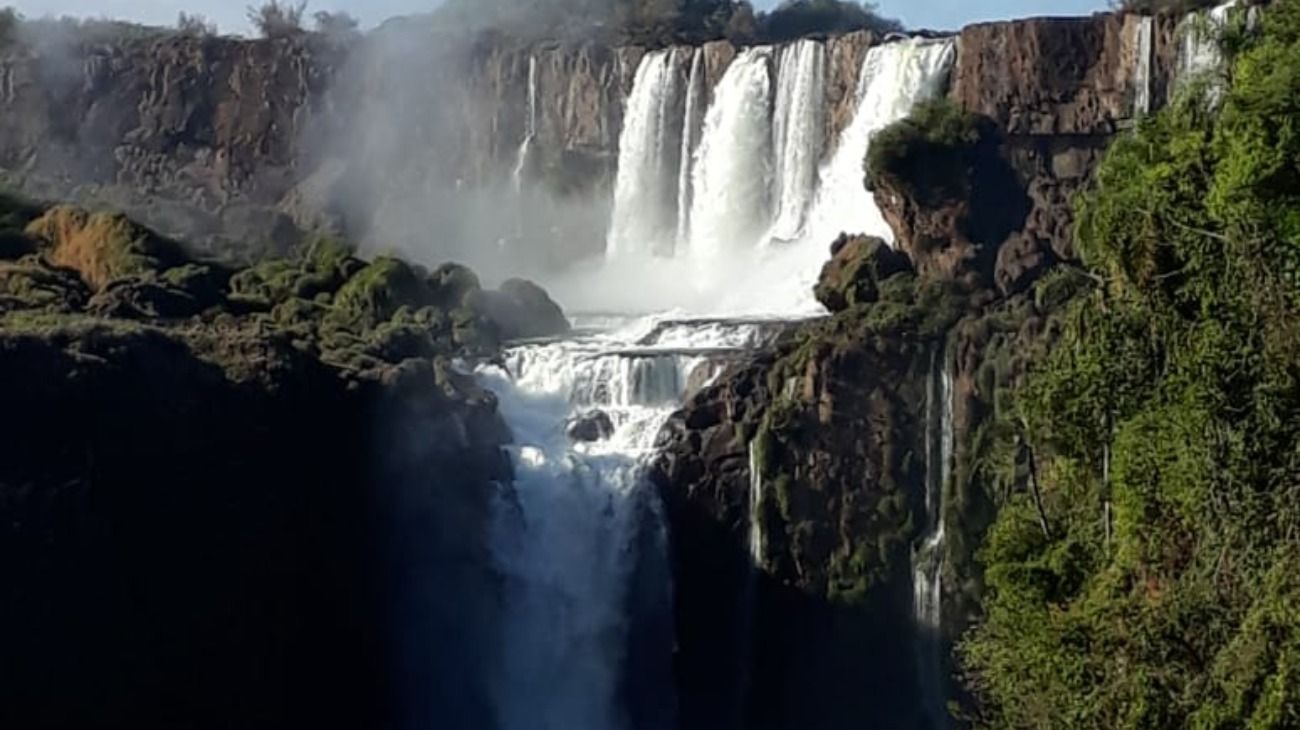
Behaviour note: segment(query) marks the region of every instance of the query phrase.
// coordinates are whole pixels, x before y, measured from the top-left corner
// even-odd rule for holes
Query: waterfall
[[[672,255],[677,227],[677,179],[679,171],[681,120],[680,113],[681,80],[675,61],[675,51],[666,49],[646,54],[638,67],[625,115],[624,127],[620,137],[617,175],[615,184],[613,216],[606,246],[607,256],[613,258],[623,256]]]
[[[853,120],[843,134],[836,151],[822,173],[821,184],[811,220],[813,236],[824,244],[843,232],[871,234],[892,242],[893,234],[876,205],[872,194],[864,188],[863,164],[872,137],[883,128],[907,115],[916,103],[933,98],[943,93],[955,54],[955,43],[950,39],[935,40],[914,38],[869,49],[860,70],[857,91],[857,104]]]
[[[943,569],[945,553],[945,493],[951,474],[953,455],[953,389],[952,376],[941,344],[933,351],[926,400],[926,480],[925,507],[927,530],[913,556],[913,610],[918,632],[918,666],[923,705],[931,730],[938,730],[950,726],[946,707],[946,673],[942,635]]]
[[[762,505],[764,497],[763,486],[763,479],[757,444],[757,439],[752,439],[748,447],[748,465],[750,477],[749,526],[749,550],[755,569],[761,569],[764,563],[764,537],[762,521]]]
[[[651,53],[642,60],[627,106],[626,124],[621,138],[614,208],[600,283],[585,279],[575,288],[577,301],[593,309],[635,296],[642,308],[773,316],[810,315],[824,311],[811,294],[831,243],[841,232],[862,232],[893,239],[870,193],[864,189],[862,164],[873,134],[909,113],[915,103],[942,94],[955,53],[954,40],[915,38],[870,48],[860,69],[855,117],[838,141],[836,154],[818,170],[817,163],[823,150],[826,50],[820,41],[802,40],[778,49],[764,46],[745,49],[731,63],[713,92],[700,128],[697,121],[705,98],[703,54],[693,51],[689,74],[679,73],[670,52]]]
[[[645,520],[660,520],[655,494],[641,479],[644,460],[652,455],[659,430],[678,405],[689,382],[714,371],[711,362],[768,340],[772,329],[765,323],[708,321],[698,323],[652,318],[626,321],[603,332],[547,342],[522,343],[507,350],[502,365],[483,365],[477,373],[480,382],[499,396],[500,410],[513,432],[514,491],[498,500],[489,548],[503,581],[504,634],[492,687],[501,730],[617,730],[633,725],[620,693],[632,682],[647,707],[672,707],[671,641],[662,642],[662,656],[648,664],[664,667],[663,676],[628,676],[629,648],[636,640],[632,610],[669,617],[670,606],[629,606],[631,585],[641,560],[666,561],[666,557],[639,554],[649,544],[662,551],[663,540],[643,537],[662,533],[662,524],[646,526]],[[578,418],[608,418],[607,437],[591,442],[570,440],[566,427]]]
[[[1154,19],[1150,17],[1142,17],[1136,27],[1136,36],[1135,43],[1137,56],[1134,73],[1135,94],[1133,112],[1133,117],[1145,117],[1151,112],[1151,97]]]
[[[690,256],[703,269],[713,266],[727,253],[741,247],[754,245],[765,230],[769,217],[771,168],[772,116],[771,47],[758,47],[745,50],[734,60],[719,83],[705,119],[704,129],[692,174],[694,201],[690,214],[691,225]],[[706,270],[701,273],[708,277],[714,273]]]
[[[811,40],[801,40],[782,49],[779,57],[773,126],[775,171],[773,198],[775,202],[775,219],[768,237],[777,241],[793,241],[802,231],[805,214],[814,194],[818,163],[822,153],[825,110],[825,50],[822,43]]]
[[[677,247],[685,248],[689,242],[690,230],[690,210],[693,200],[691,174],[695,151],[702,131],[707,100],[706,96],[703,48],[696,48],[693,53],[688,79],[679,167],[677,212],[678,216],[676,239]]]
[[[1175,81],[1181,85],[1203,76],[1214,73],[1223,66],[1224,59],[1219,44],[1222,33],[1227,24],[1229,14],[1237,5],[1237,0],[1230,0],[1205,12],[1190,12],[1179,24],[1176,32],[1180,39],[1175,75]],[[1207,92],[1212,103],[1216,101],[1222,92],[1222,80],[1214,79]]]
[[[526,105],[525,135],[518,152],[516,165],[513,174],[513,179],[516,192],[522,191],[537,131],[537,57],[530,54],[528,69],[528,82]]]

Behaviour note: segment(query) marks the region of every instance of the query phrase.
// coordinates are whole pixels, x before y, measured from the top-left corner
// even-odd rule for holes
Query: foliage
[[[1287,728],[1299,726],[1300,585],[1292,565],[1300,553],[1300,381],[1295,355],[1300,336],[1296,248],[1300,243],[1300,148],[1293,128],[1300,94],[1300,2],[1284,0],[1264,14],[1262,33],[1241,47],[1216,112],[1194,93],[1184,97],[1111,147],[1091,190],[1078,200],[1077,246],[1101,287],[1077,292],[1062,311],[1063,332],[1053,351],[1038,362],[993,441],[1016,442],[1036,459],[1001,458],[1009,487],[979,555],[986,577],[982,620],[959,648],[986,727]],[[1050,530],[1045,532],[1025,485],[1031,477],[1040,485]],[[1008,450],[989,446],[987,459]]]
[[[948,198],[963,196],[974,149],[985,133],[985,121],[945,97],[918,104],[909,115],[880,131],[872,140],[865,163],[868,189],[874,187],[874,182],[887,180],[926,203],[936,203]]]
[[[303,20],[307,4],[306,0],[269,0],[260,6],[248,6],[246,14],[249,22],[264,38],[275,39],[295,36],[303,32]]]
[[[660,47],[676,43],[697,43],[726,37],[738,43],[771,43],[811,34],[841,33],[864,29],[886,32],[902,29],[897,22],[879,17],[873,5],[850,0],[788,0],[771,12],[757,12],[748,0],[536,0],[528,3],[515,0],[448,0],[435,11],[436,22],[444,27],[475,31],[494,30],[523,39],[600,37],[612,43]]]
[[[0,8],[0,47],[3,47],[14,40],[21,18],[13,7],[8,7]]]

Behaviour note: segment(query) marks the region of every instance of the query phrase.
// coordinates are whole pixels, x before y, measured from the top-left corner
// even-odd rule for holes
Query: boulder
[[[476,296],[475,306],[494,322],[503,339],[516,339],[555,336],[569,332],[571,326],[559,305],[553,301],[544,289],[532,282],[521,279],[510,279],[503,283],[498,291],[483,291]]]
[[[615,427],[613,422],[608,414],[600,410],[593,410],[570,419],[566,424],[566,435],[572,440],[578,442],[595,442],[607,439],[613,434]]]
[[[815,292],[817,299],[832,312],[842,311],[855,305],[873,302],[878,299],[880,283],[896,274],[912,269],[907,257],[895,251],[881,239],[870,236],[854,236],[843,234],[833,243],[831,249],[831,259],[823,267]]]

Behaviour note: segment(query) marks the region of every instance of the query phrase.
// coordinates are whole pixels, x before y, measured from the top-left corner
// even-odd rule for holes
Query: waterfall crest
[[[945,493],[951,474],[953,455],[953,381],[944,346],[940,343],[933,352],[927,387],[926,408],[926,488],[925,495],[926,531],[913,555],[913,612],[918,631],[918,670],[924,709],[931,730],[939,730],[950,725],[946,708],[946,673],[942,635],[943,607],[943,570],[946,537],[945,512]]]

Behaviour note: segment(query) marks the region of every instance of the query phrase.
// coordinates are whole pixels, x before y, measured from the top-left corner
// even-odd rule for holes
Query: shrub
[[[781,42],[813,34],[842,33],[863,30],[885,33],[901,31],[903,26],[897,21],[879,16],[873,4],[856,2],[852,0],[784,0],[777,8],[760,19],[760,32],[765,42]]]
[[[247,16],[250,23],[264,38],[273,39],[291,37],[303,33],[303,18],[307,5],[306,0],[295,2],[288,0],[270,0],[259,7],[250,6],[247,11]]]
[[[985,124],[980,117],[965,110],[945,97],[917,105],[909,116],[885,128],[872,140],[865,163],[867,188],[873,188],[877,181],[888,181],[913,193],[924,202],[934,202],[965,193],[967,180],[965,173],[971,162],[973,150],[983,137]]]
[[[17,29],[21,18],[13,7],[0,8],[0,48],[16,39]]]

